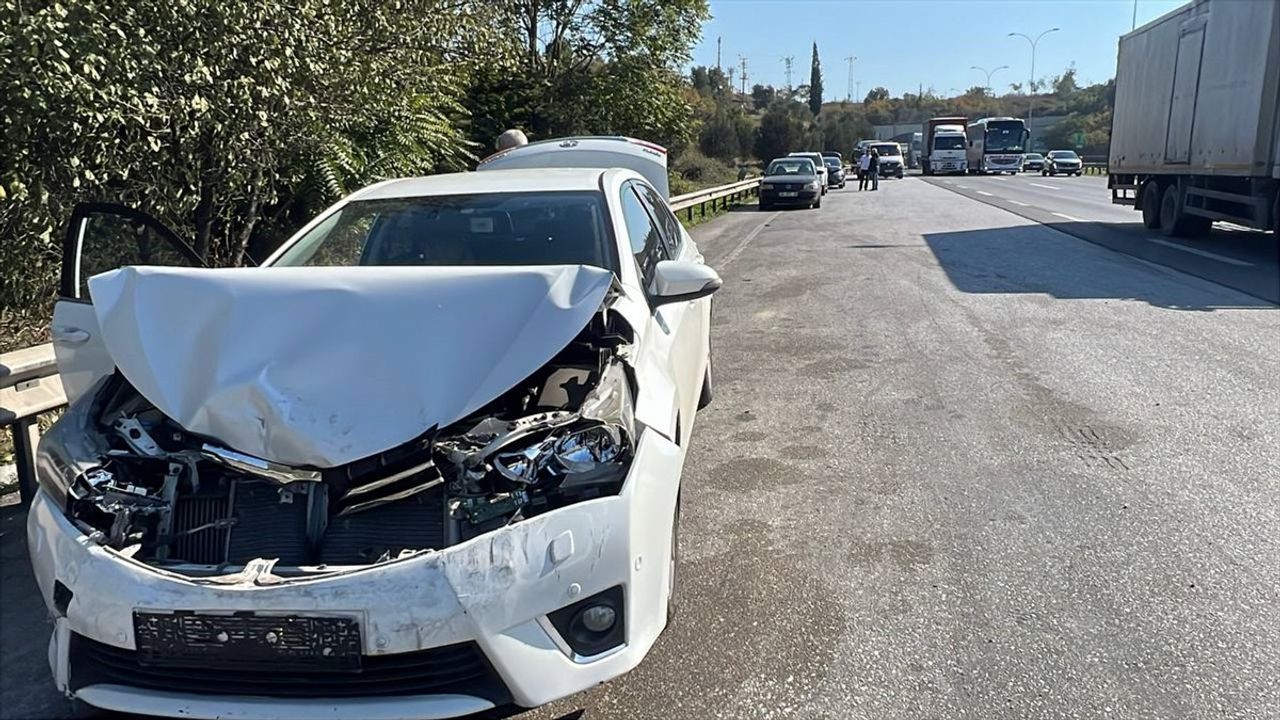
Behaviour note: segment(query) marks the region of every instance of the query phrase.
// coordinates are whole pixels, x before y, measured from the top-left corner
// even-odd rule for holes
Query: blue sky
[[[702,39],[694,53],[692,65],[716,65],[716,37],[722,38],[722,67],[736,66],[740,55],[748,58],[748,82],[785,86],[783,56],[794,55],[793,84],[808,83],[812,42],[817,41],[822,62],[825,100],[841,100],[846,95],[849,56],[855,56],[854,77],[863,95],[877,84],[887,87],[895,97],[923,86],[943,95],[987,82],[984,75],[969,68],[1010,66],[991,75],[991,86],[1005,93],[1010,82],[1026,82],[1030,74],[1031,46],[1025,39],[1007,37],[1013,31],[1034,37],[1052,27],[1061,28],[1038,42],[1035,61],[1037,77],[1053,77],[1074,62],[1081,84],[1104,81],[1114,76],[1118,36],[1130,30],[1135,8],[1133,0],[710,0],[713,19],[704,26]],[[1185,4],[1187,0],[1137,0],[1137,26]]]

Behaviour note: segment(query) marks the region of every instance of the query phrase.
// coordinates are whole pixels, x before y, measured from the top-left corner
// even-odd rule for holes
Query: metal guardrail
[[[67,401],[51,344],[45,344],[0,355],[0,428],[8,427],[13,438],[20,500],[23,504],[31,502],[35,487],[35,452],[39,437],[38,419],[41,414],[64,407]]]
[[[701,216],[706,216],[708,202],[713,210],[719,207],[726,208],[740,199],[754,194],[758,194],[761,178],[753,178],[721,186],[714,187],[673,197],[670,200],[671,209],[676,212],[685,211],[688,220],[692,221],[694,208],[699,208]]]
[[[8,427],[12,435],[20,498],[23,504],[29,503],[36,487],[35,452],[39,437],[39,415],[65,407],[67,401],[51,344],[45,344],[0,355],[0,429]],[[696,207],[704,217],[708,208],[727,207],[741,199],[758,193],[761,178],[754,178],[670,198],[672,211],[685,211],[691,221]]]

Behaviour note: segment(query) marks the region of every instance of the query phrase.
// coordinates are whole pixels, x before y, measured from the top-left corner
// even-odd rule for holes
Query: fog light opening
[[[612,628],[616,620],[616,611],[611,607],[605,604],[598,604],[587,607],[580,614],[580,621],[584,628],[594,633],[604,633]]]
[[[577,661],[585,661],[623,645],[626,641],[623,586],[618,585],[549,613],[548,618]]]

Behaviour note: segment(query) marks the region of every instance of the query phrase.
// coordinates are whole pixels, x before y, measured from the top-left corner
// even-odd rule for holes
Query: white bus
[[[1023,119],[1007,117],[981,118],[967,126],[967,158],[968,172],[981,174],[1006,172],[1016,174],[1022,167],[1029,132]]]

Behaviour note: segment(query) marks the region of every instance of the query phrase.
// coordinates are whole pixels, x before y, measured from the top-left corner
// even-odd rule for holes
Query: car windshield
[[[1024,156],[1028,160],[1039,160],[1043,159],[1043,156],[1037,153],[1029,153]]]
[[[899,146],[890,142],[889,144],[879,144],[872,146],[879,154],[881,156],[901,156],[901,151]]]
[[[934,150],[951,150],[964,149],[966,146],[965,139],[960,136],[940,136],[934,138]]]
[[[814,175],[816,171],[812,161],[804,158],[795,158],[793,159],[775,160],[769,166],[766,172],[767,175]]]
[[[825,165],[832,168],[838,169],[842,167],[842,164],[839,158],[831,157],[825,157],[824,160]]]
[[[1079,158],[1073,151],[1054,151],[1049,153],[1049,157],[1056,159],[1062,159],[1073,160]]]
[[[1024,142],[1026,135],[1023,123],[1019,121],[1003,121],[987,123],[984,148],[985,152],[1021,152],[1024,148]]]
[[[359,201],[348,204],[323,220],[275,261],[275,266],[504,266],[568,264],[589,265],[617,271],[606,228],[604,204],[598,192],[543,192],[438,196]]]

